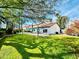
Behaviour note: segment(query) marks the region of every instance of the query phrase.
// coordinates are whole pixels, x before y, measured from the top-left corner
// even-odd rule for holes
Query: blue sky
[[[73,19],[79,18],[79,0],[64,0],[63,3],[58,6],[57,5],[57,9],[61,12],[59,13],[64,16],[68,16],[70,19],[71,20],[75,20]]]

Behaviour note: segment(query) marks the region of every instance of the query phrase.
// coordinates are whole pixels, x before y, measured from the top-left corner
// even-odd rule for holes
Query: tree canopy
[[[7,18],[12,17],[21,17],[34,18],[39,18],[44,16],[49,13],[53,13],[55,4],[56,4],[57,0],[0,0],[0,12],[3,14],[9,15],[7,17]],[[24,12],[22,14],[18,15],[16,15],[20,12]],[[27,14],[27,15],[26,16],[26,14]],[[6,15],[4,15],[4,16],[5,16]]]

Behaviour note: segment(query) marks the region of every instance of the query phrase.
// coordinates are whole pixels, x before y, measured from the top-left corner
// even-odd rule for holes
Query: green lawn
[[[57,35],[52,35],[48,37],[39,37],[23,34],[18,34],[14,35],[10,37],[5,38],[5,40],[2,47],[1,46],[0,55],[0,59],[76,59],[78,54],[79,53],[75,54],[77,53],[75,52],[79,52],[79,46],[78,48],[79,44],[79,37],[71,36]]]

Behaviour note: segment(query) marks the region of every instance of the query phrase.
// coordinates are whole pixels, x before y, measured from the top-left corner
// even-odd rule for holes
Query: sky
[[[65,0],[61,3],[63,4],[58,5],[57,8],[60,12],[61,15],[64,16],[68,16],[70,20],[74,20],[78,18],[79,18],[79,0]]]

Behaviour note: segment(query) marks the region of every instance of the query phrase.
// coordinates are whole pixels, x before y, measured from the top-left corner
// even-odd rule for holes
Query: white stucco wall
[[[46,29],[47,29],[48,32],[48,28],[39,28],[39,33],[42,34],[46,34],[48,33],[43,33],[43,30]],[[37,28],[35,28],[33,32],[36,33],[37,33]]]
[[[56,24],[52,26],[47,28],[43,28],[39,28],[39,33],[42,34],[56,34],[56,32],[60,33],[60,29],[58,25]],[[47,29],[47,33],[43,33],[43,30],[46,29]],[[32,31],[35,33],[37,33],[37,29],[34,30],[36,31]]]
[[[35,33],[37,33],[37,28],[36,28],[32,31]]]
[[[60,27],[56,24],[52,26],[48,29],[48,34],[56,34],[56,32],[60,33]]]
[[[40,28],[40,31],[38,32],[45,34],[47,34],[49,29],[49,28]],[[43,33],[43,30],[46,29],[47,29],[47,33]]]

